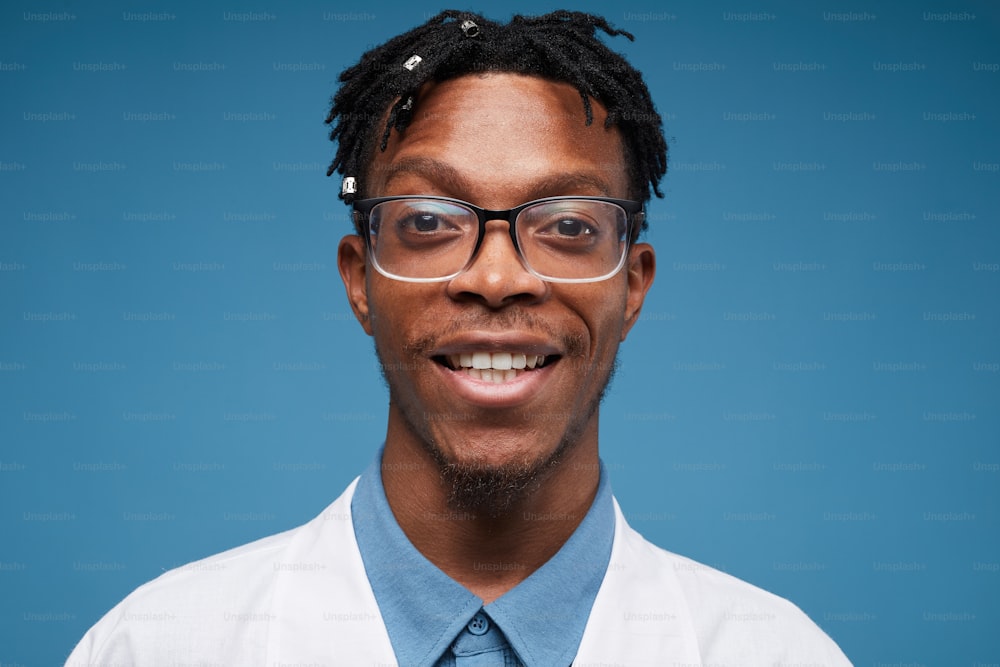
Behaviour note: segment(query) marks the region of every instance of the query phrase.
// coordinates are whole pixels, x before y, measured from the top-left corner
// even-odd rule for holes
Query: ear
[[[348,235],[341,239],[338,250],[338,269],[346,290],[346,296],[357,319],[368,335],[372,335],[370,320],[367,287],[366,247],[362,238],[357,235]]]
[[[646,295],[653,282],[655,271],[655,253],[651,245],[644,243],[638,243],[633,245],[630,251],[626,266],[627,284],[627,291],[625,317],[621,340],[625,340],[629,331],[638,319]]]

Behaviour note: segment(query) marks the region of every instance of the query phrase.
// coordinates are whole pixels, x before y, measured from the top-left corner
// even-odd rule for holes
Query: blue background
[[[664,199],[651,203],[649,240],[658,248],[659,273],[602,412],[602,447],[616,493],[634,526],[659,545],[711,564],[795,601],[861,666],[1000,664],[1000,426],[1000,131],[1000,10],[992,2],[829,3],[735,3],[581,3],[637,37],[611,40],[646,76],[672,146]],[[370,460],[384,432],[387,398],[370,345],[347,306],[335,265],[336,242],[350,228],[336,180],[324,176],[333,149],[322,122],[339,73],[366,49],[430,17],[440,7],[416,3],[88,4],[4,2],[0,20],[0,665],[58,665],[85,630],[134,587],[169,568],[304,522],[322,510]],[[494,18],[558,7],[536,1],[506,3]]]

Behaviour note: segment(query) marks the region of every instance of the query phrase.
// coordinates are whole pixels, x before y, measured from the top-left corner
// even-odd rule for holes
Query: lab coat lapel
[[[595,600],[577,656],[573,663],[574,667],[609,664],[662,666],[669,656],[670,664],[702,664],[691,618],[675,572],[643,538],[628,525],[615,500],[616,525],[611,557],[607,573]]]
[[[268,643],[268,665],[287,663],[357,666],[364,665],[395,666],[396,662],[389,638],[367,576],[355,537],[350,507],[357,480],[355,480],[335,502],[297,534],[274,567],[278,570],[274,604],[275,614]]]

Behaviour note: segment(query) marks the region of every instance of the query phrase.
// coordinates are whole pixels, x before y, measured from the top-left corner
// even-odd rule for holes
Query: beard
[[[390,402],[397,406],[404,419],[406,426],[434,462],[447,493],[447,504],[452,511],[476,515],[484,515],[493,519],[505,516],[516,510],[521,501],[536,490],[559,465],[562,460],[578,443],[591,418],[596,414],[609,388],[619,364],[617,352],[613,363],[593,379],[601,386],[592,399],[578,411],[568,415],[566,426],[556,447],[547,456],[529,461],[515,461],[499,464],[454,460],[439,445],[432,432],[424,411],[406,397],[407,393],[387,370],[395,367],[388,363],[375,345],[381,372],[390,394]],[[584,344],[578,337],[560,336],[568,355],[559,362],[568,361],[573,363],[584,354]],[[425,350],[434,349],[434,340],[429,338],[406,345],[406,351],[414,364],[425,357]]]
[[[532,463],[513,463],[494,465],[448,461],[433,441],[425,442],[425,447],[437,464],[443,484],[448,491],[447,502],[450,509],[463,514],[482,515],[495,519],[510,514],[520,499],[538,487],[550,471],[556,467],[567,446],[564,439],[557,449],[548,458]]]

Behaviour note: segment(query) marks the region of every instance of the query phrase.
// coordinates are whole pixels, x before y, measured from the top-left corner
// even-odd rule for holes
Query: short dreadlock
[[[667,147],[662,131],[662,122],[640,73],[595,36],[598,28],[610,36],[622,35],[633,41],[633,34],[611,27],[604,18],[581,12],[559,11],[536,17],[514,16],[506,26],[469,12],[445,10],[421,25],[365,53],[358,64],[340,74],[341,87],[333,98],[326,124],[335,124],[330,134],[331,141],[339,142],[337,152],[326,173],[363,177],[377,145],[384,151],[392,130],[404,131],[414,116],[419,88],[429,81],[441,81],[472,73],[491,71],[533,75],[571,84],[579,90],[588,126],[593,120],[591,98],[599,101],[608,111],[605,127],[617,126],[622,136],[632,198],[648,202],[651,192],[662,198],[659,183],[667,169]],[[348,205],[359,193],[341,192],[340,196]],[[390,112],[384,128],[378,126],[387,108]]]

